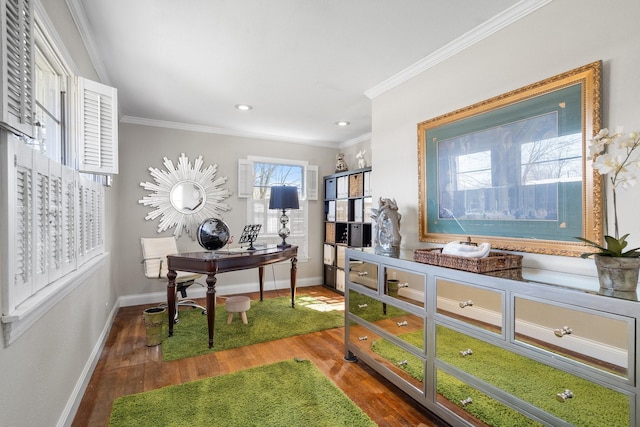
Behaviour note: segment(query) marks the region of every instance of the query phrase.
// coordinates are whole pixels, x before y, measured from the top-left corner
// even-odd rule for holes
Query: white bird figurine
[[[361,169],[366,167],[366,161],[364,157],[366,152],[367,151],[363,149],[356,154],[356,158],[358,159],[358,168],[360,168]]]

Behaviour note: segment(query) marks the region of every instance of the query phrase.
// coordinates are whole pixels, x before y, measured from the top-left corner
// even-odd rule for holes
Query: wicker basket
[[[416,249],[414,252],[414,260],[418,262],[477,273],[483,273],[502,270],[521,268],[523,256],[498,252],[490,252],[488,256],[484,258],[473,258],[442,254],[439,247],[434,249]]]
[[[359,173],[355,174],[349,176],[349,197],[363,197],[363,173]]]

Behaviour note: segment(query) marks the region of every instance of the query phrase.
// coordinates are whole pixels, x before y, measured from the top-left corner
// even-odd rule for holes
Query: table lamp
[[[278,234],[282,239],[282,243],[276,246],[280,248],[286,248],[292,246],[286,242],[286,238],[290,235],[290,231],[287,226],[289,219],[286,213],[286,209],[299,209],[298,194],[297,186],[272,186],[270,196],[269,209],[283,209],[280,218],[281,227]]]

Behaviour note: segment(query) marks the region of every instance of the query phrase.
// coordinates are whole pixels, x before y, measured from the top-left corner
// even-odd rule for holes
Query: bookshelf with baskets
[[[325,223],[323,256],[324,286],[343,294],[345,287],[345,252],[347,247],[371,247],[371,224],[370,211],[372,202],[371,191],[371,167],[350,171],[340,172],[324,177],[324,215]]]

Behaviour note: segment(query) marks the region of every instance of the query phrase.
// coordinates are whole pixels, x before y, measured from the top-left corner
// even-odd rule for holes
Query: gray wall
[[[323,175],[333,173],[335,149],[323,148],[300,144],[263,140],[120,123],[120,172],[116,179],[118,186],[118,215],[116,288],[119,295],[128,296],[159,292],[160,298],[164,298],[164,285],[157,280],[145,279],[140,261],[142,257],[139,237],[171,236],[173,229],[157,234],[159,219],[146,221],[145,217],[152,209],[137,202],[150,193],[140,186],[140,182],[155,182],[149,172],[149,167],[166,170],[162,160],[165,156],[176,164],[181,153],[185,154],[192,163],[199,156],[203,156],[204,168],[211,164],[217,164],[217,177],[228,177],[223,187],[234,193],[224,201],[231,206],[231,210],[221,214],[234,235],[238,238],[246,222],[246,200],[237,196],[238,159],[250,155],[308,161],[311,165],[318,165],[320,183]],[[298,262],[298,279],[301,284],[322,284],[323,201],[309,201],[309,262]],[[224,287],[229,285],[252,284],[257,291],[257,273],[252,271],[226,273],[218,277],[217,287],[221,293],[235,292]],[[265,271],[265,289],[273,289],[273,280],[288,280],[289,265],[279,264]],[[184,233],[178,241],[179,251],[202,251],[198,243]],[[320,186],[320,198],[324,197]]]

